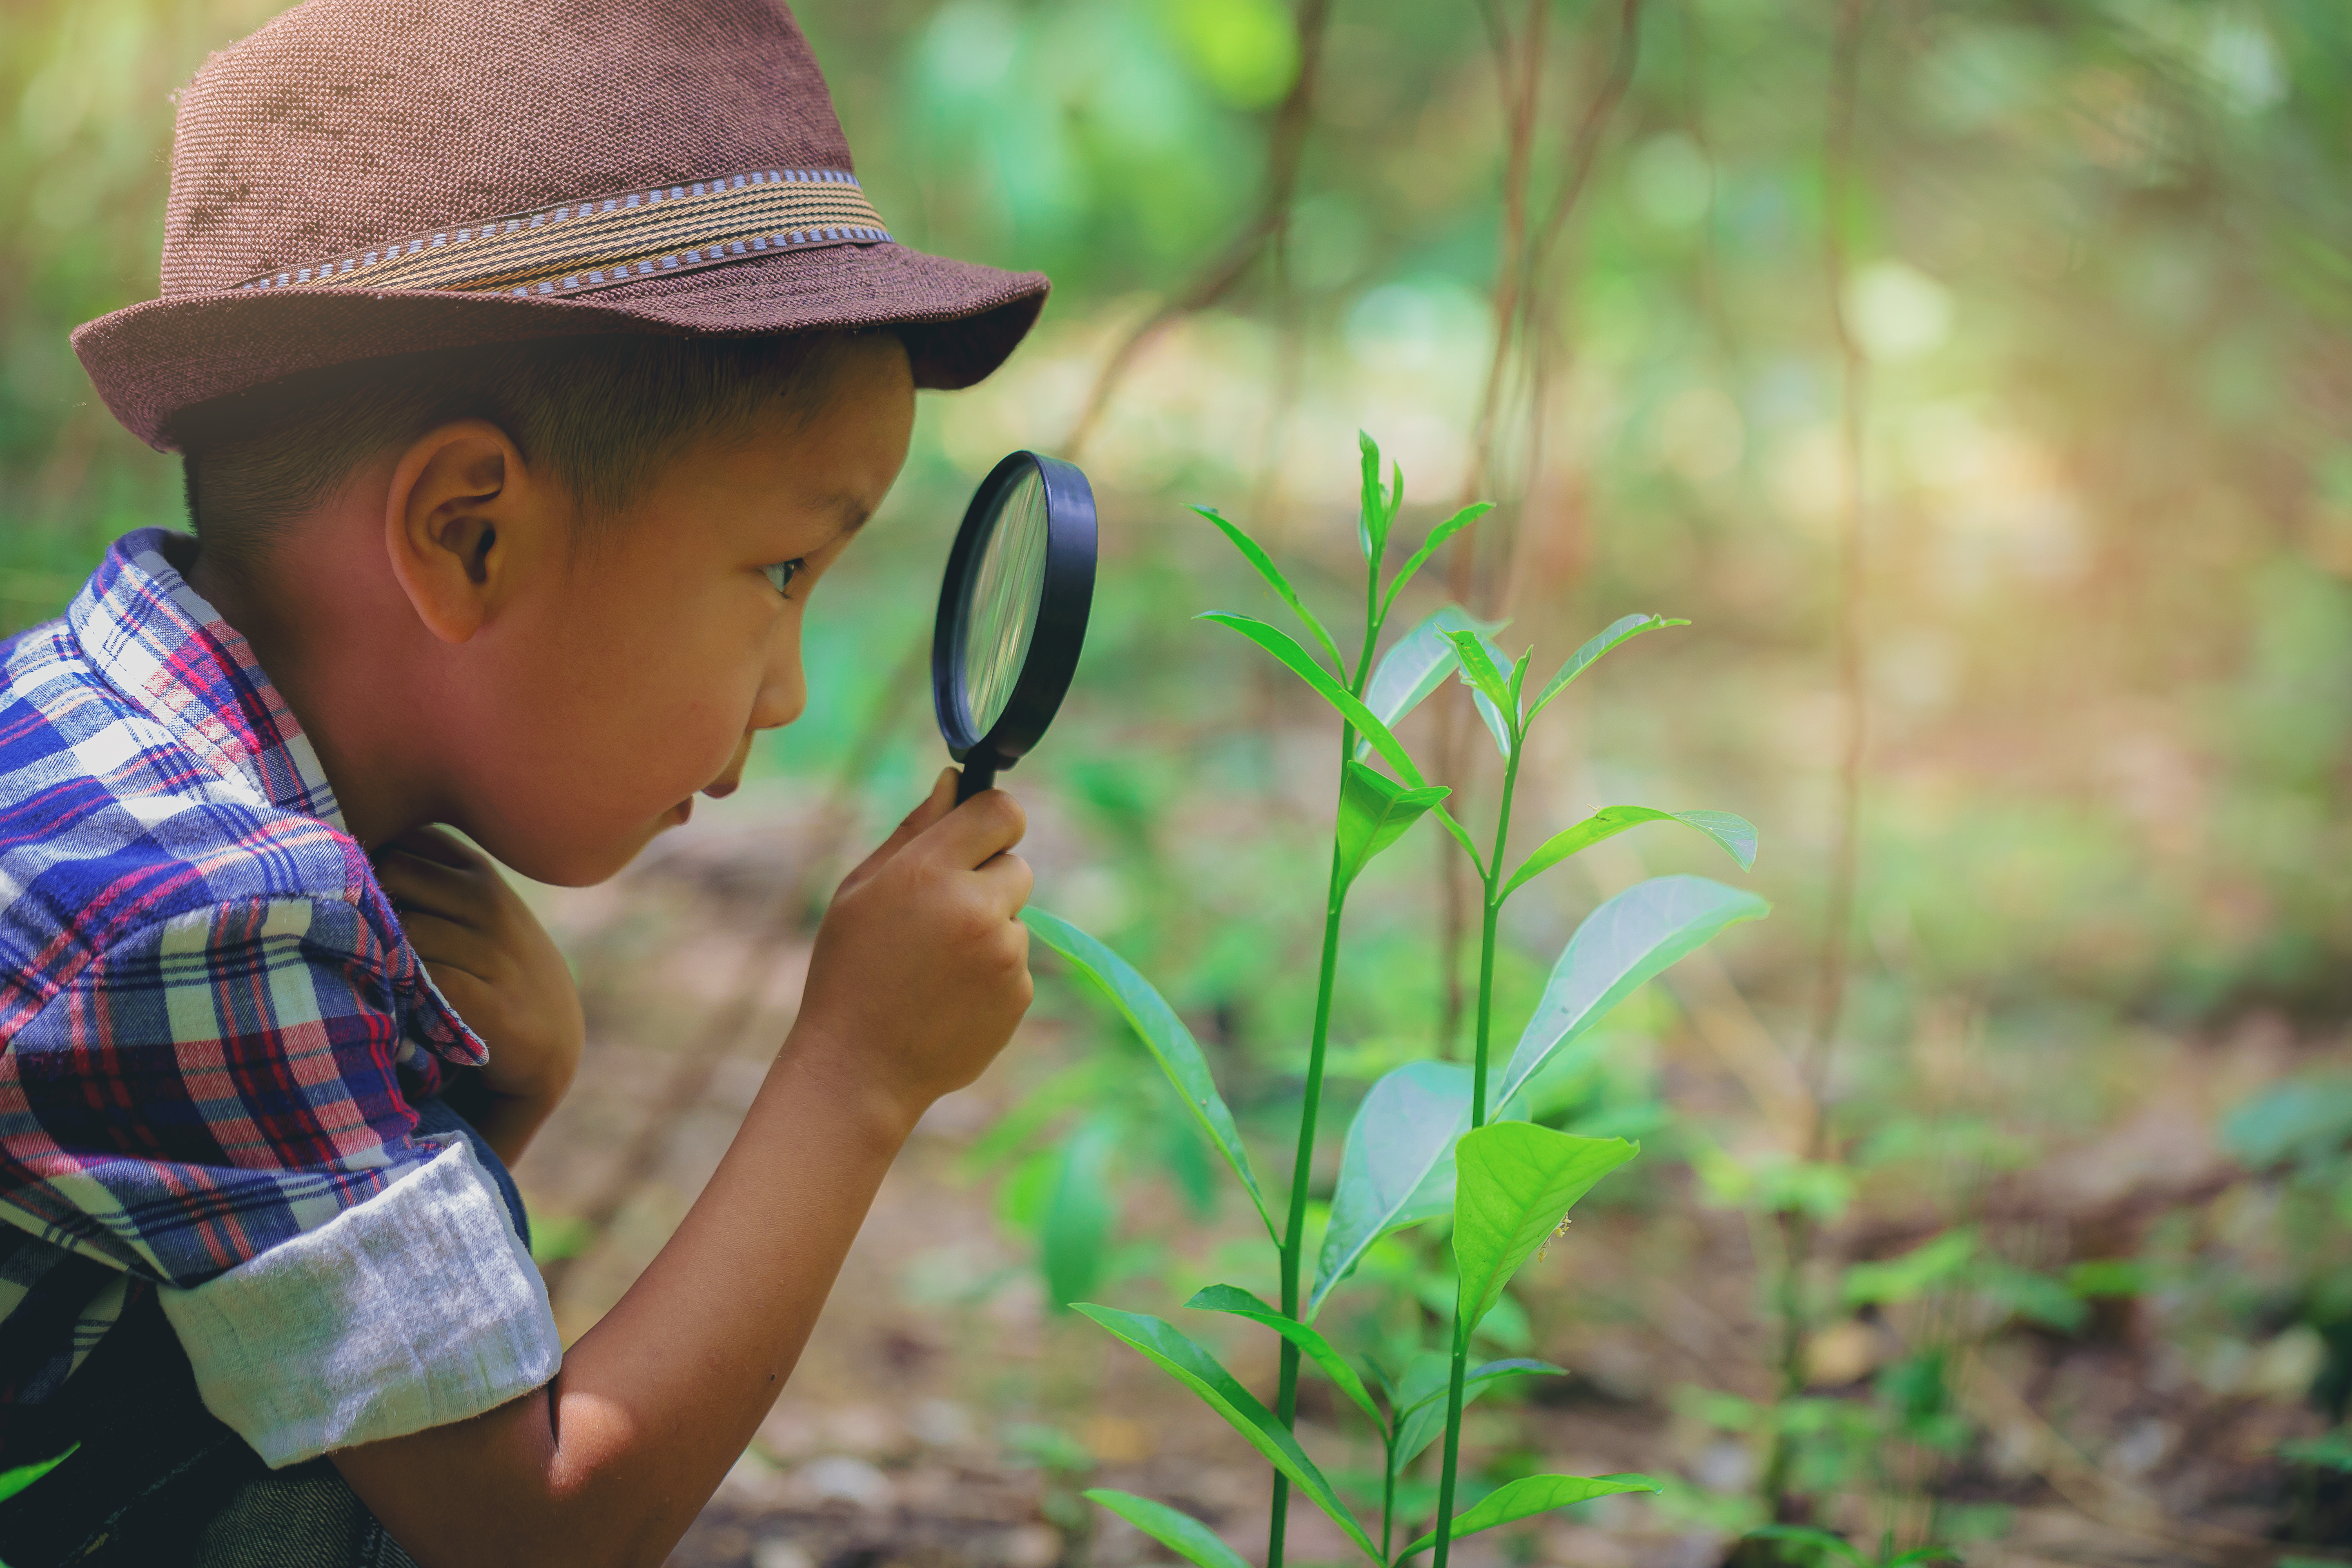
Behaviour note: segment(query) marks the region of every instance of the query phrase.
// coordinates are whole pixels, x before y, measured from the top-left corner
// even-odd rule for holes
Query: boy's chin
[[[503,865],[530,880],[559,887],[583,887],[603,883],[625,868],[663,831],[683,825],[691,816],[692,804],[689,798],[627,834],[604,843],[561,845],[537,844],[514,846],[511,853],[501,853],[498,847],[484,845]]]

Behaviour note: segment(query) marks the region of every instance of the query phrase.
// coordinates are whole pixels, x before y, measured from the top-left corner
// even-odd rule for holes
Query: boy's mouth
[[[673,806],[665,816],[672,826],[684,826],[691,817],[693,807],[692,797],[688,796]]]

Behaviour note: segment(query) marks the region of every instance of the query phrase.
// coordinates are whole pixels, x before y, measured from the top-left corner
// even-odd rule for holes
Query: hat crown
[[[788,9],[772,0],[634,0],[623,5],[560,0],[309,0],[207,61],[180,102],[160,278],[164,297],[234,288],[247,279],[420,232],[558,203],[772,167],[851,169],[848,150],[818,67]]]

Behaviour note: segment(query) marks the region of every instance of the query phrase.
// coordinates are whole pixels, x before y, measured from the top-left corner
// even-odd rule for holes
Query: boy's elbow
[[[654,1493],[622,1484],[604,1413],[575,1398],[560,1402],[552,1383],[475,1418],[338,1452],[331,1460],[362,1502],[421,1568],[652,1568],[662,1562],[684,1520],[671,1527]]]

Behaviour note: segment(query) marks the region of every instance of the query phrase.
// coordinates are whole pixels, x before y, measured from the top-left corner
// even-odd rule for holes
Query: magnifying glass
[[[1087,628],[1096,569],[1097,538],[1095,505],[1089,483],[1075,465],[1028,451],[1016,451],[1001,461],[976,489],[950,554],[935,623],[931,668],[937,719],[951,755],[961,766],[957,802],[992,787],[996,773],[1011,767],[1034,745],[1056,713],[1072,678]]]

